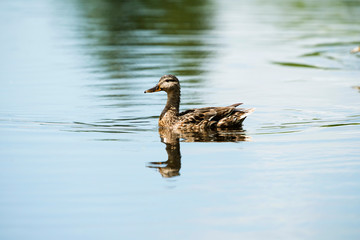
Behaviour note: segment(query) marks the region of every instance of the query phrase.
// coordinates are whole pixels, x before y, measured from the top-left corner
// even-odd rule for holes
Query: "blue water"
[[[276,239],[360,239],[360,92],[360,54],[350,54],[350,50],[360,44],[360,3],[356,1],[281,1],[129,1],[86,1],[17,0],[0,2],[0,239]],[[243,101],[245,108],[255,107],[256,111],[246,119],[242,130],[201,136],[185,135],[170,149],[158,132],[157,119],[166,101],[165,93],[143,94],[144,90],[153,86],[163,74],[176,74],[180,80],[182,88],[182,110],[195,107],[224,106]]]

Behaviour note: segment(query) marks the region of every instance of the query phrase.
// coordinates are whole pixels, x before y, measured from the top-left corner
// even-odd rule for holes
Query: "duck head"
[[[170,92],[175,91],[180,89],[180,85],[179,81],[176,76],[172,75],[165,75],[161,77],[159,81],[154,87],[144,91],[144,93],[151,93],[161,91]]]

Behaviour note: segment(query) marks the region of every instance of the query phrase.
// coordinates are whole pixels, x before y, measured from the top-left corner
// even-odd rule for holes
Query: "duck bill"
[[[157,92],[163,90],[157,85],[154,87],[144,91],[144,93],[150,93]]]

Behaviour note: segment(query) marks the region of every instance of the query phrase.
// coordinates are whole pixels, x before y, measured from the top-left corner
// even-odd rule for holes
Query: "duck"
[[[243,122],[248,115],[254,112],[254,108],[245,109],[241,108],[236,108],[243,103],[237,103],[224,107],[207,107],[190,109],[179,113],[181,89],[179,79],[174,75],[169,74],[162,76],[156,85],[149,89],[144,91],[144,93],[151,93],[163,91],[167,93],[167,102],[159,118],[158,124],[160,128],[164,128],[176,130],[198,131],[208,129],[238,129],[242,127]]]
[[[360,45],[356,47],[350,51],[350,52],[354,54],[360,52]]]

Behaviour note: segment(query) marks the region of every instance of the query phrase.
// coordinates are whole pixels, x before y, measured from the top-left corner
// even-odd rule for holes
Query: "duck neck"
[[[164,109],[161,114],[160,118],[164,117],[165,114],[168,113],[173,117],[177,117],[179,113],[180,97],[180,90],[176,90],[168,92],[167,93],[167,102]]]

